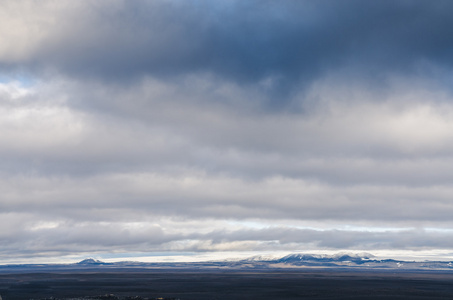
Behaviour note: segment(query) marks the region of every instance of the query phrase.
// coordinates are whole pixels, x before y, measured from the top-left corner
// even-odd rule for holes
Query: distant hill
[[[234,270],[249,269],[282,269],[289,268],[293,269],[302,268],[362,269],[374,270],[449,270],[453,271],[453,262],[449,261],[405,261],[390,259],[379,259],[368,253],[354,254],[356,253],[340,253],[332,255],[304,254],[297,253],[288,255],[282,257],[268,256],[255,256],[241,260],[208,261],[202,262],[158,262],[150,263],[127,261],[109,263],[98,260],[92,258],[88,258],[76,263],[70,264],[38,264],[16,265],[0,265],[0,272],[21,272],[25,270],[67,270],[100,269],[138,269],[142,268],[151,269],[221,269],[226,270],[230,269]]]
[[[98,265],[111,265],[111,263],[106,263],[102,261],[91,258],[88,258],[76,263],[78,265],[85,265],[89,266]]]
[[[339,253],[332,255],[296,254],[292,254],[279,258],[265,259],[267,258],[254,257],[238,262],[244,264],[255,264],[256,267],[261,267],[274,268],[278,267],[282,268],[287,267],[315,267],[332,268],[375,269],[396,269],[425,270],[429,269],[434,270],[438,269],[447,270],[453,270],[453,263],[449,261],[403,261],[391,259],[377,259],[374,255],[367,253],[358,254],[348,253]]]

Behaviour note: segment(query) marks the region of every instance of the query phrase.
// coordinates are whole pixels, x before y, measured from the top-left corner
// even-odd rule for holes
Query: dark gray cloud
[[[357,78],[385,79],[389,74],[429,74],[430,65],[450,69],[453,61],[451,55],[453,44],[448,37],[452,35],[453,24],[448,12],[452,9],[451,1],[437,1],[431,4],[424,1],[313,1],[274,1],[197,1],[193,2],[175,1],[88,1],[62,10],[63,14],[55,16],[58,26],[36,21],[41,30],[45,30],[43,37],[29,44],[22,57],[13,59],[5,55],[0,61],[6,67],[33,69],[53,69],[66,75],[102,80],[113,79],[117,82],[127,82],[145,75],[161,78],[170,78],[193,73],[209,73],[227,80],[244,84],[253,84],[268,79],[268,88],[283,94],[296,87],[307,86],[315,80],[333,71],[342,72]],[[37,10],[47,14],[56,10],[51,4]]]

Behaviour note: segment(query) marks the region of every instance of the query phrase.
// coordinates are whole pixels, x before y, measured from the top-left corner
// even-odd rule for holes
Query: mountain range
[[[453,271],[453,261],[407,261],[391,259],[380,259],[368,253],[357,254],[345,253],[339,253],[334,255],[292,254],[281,257],[255,256],[246,259],[236,260],[211,261],[199,262],[155,262],[151,263],[131,261],[111,262],[105,262],[91,258],[88,258],[76,263],[70,264],[27,264],[5,265],[0,265],[0,272],[28,269],[39,269],[43,270],[54,269],[63,270],[86,269],[94,269],[141,268],[198,269],[261,269],[290,269],[317,268],[350,269],[401,270],[449,270]]]

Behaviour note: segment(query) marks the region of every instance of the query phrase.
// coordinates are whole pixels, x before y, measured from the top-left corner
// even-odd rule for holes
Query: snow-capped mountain
[[[330,255],[303,254],[291,254],[283,257],[277,260],[278,262],[283,263],[290,263],[295,264],[302,262],[332,262],[336,263],[341,262],[353,262],[357,264],[361,264],[371,260],[375,257],[372,255],[367,253],[363,254],[339,253],[338,254]]]
[[[78,265],[85,265],[89,266],[98,265],[107,265],[111,263],[106,263],[102,261],[91,258],[88,258],[76,263]]]

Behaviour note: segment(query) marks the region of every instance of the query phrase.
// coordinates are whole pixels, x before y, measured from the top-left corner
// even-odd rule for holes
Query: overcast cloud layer
[[[358,250],[441,250],[453,249],[453,88],[453,25],[451,1],[122,1],[118,0],[78,1],[25,1],[1,0],[0,9],[0,262],[4,263],[24,259],[49,260],[58,256],[164,252]]]

